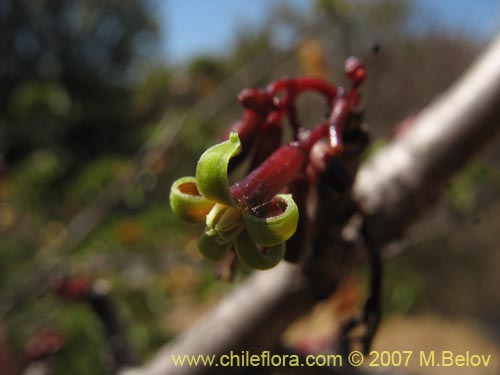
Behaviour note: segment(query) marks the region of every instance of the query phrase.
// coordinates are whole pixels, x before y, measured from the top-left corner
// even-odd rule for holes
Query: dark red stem
[[[267,159],[273,152],[279,148],[281,144],[283,131],[282,126],[282,121],[283,113],[275,111],[269,114],[261,132],[257,138],[255,152],[250,166],[250,170],[254,169]]]
[[[242,145],[242,152],[231,160],[229,167],[229,172],[230,172],[243,161],[250,151],[265,121],[266,116],[253,111],[253,110],[246,109],[243,114],[242,118],[235,122],[222,136],[222,140],[227,140],[230,133],[235,132],[237,133]]]
[[[276,80],[267,86],[266,90],[275,97],[275,105],[283,111],[287,112],[288,118],[293,131],[295,139],[297,139],[299,130],[302,127],[297,116],[297,112],[295,104],[297,96],[301,93],[307,91],[316,91],[325,97],[329,106],[335,98],[337,94],[337,88],[326,81],[318,78],[307,77],[302,78]],[[285,89],[285,93],[283,97],[279,98],[276,96]]]
[[[310,152],[314,144],[319,140],[325,137],[329,134],[329,125],[331,125],[327,122],[318,126],[311,130],[305,130],[299,134],[299,143],[301,147],[306,153]]]
[[[328,121],[329,123],[329,143],[331,150],[331,154],[337,154],[343,151],[343,146],[342,135],[345,125],[350,109],[350,104],[348,100],[342,97],[338,99],[335,103]]]
[[[266,88],[266,90],[275,96],[281,91],[284,90],[291,91],[292,97],[305,91],[316,91],[321,94],[330,102],[336,97],[337,91],[336,87],[323,79],[311,77],[301,77],[303,78],[285,79],[277,80],[270,83]]]
[[[304,167],[306,160],[306,154],[295,141],[294,143],[280,147],[259,166],[244,178],[231,186],[230,190],[233,197],[239,204],[247,205],[251,207],[257,206],[268,201],[276,194],[283,190],[297,175]]]
[[[347,77],[352,83],[352,87],[347,96],[353,110],[357,106],[360,100],[359,88],[366,78],[367,76],[366,69],[362,61],[358,57],[352,56],[346,60],[345,65],[345,72]]]
[[[242,144],[243,149],[248,148],[260,130],[265,120],[267,114],[261,114],[248,109],[246,109],[243,114],[242,118],[232,124],[222,136],[222,140],[228,140],[230,133],[234,132],[238,133],[239,138]]]
[[[239,101],[245,108],[242,118],[232,124],[222,136],[222,140],[227,140],[231,132],[236,132],[241,142],[242,147],[242,151],[239,155],[232,159],[229,168],[229,173],[247,156],[265,124],[268,113],[275,109],[273,98],[268,92],[260,89],[246,88],[238,96]]]

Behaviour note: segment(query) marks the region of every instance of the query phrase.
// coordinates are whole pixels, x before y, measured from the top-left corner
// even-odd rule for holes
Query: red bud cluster
[[[28,343],[25,350],[25,354],[27,358],[31,361],[39,360],[46,357],[55,355],[59,353],[62,349],[64,345],[64,337],[58,332],[53,329],[47,328],[43,328],[36,332],[34,336]]]
[[[84,276],[66,277],[61,275],[57,275],[52,278],[51,283],[51,287],[54,292],[61,297],[66,299],[79,300],[87,299],[91,292],[91,283],[89,278]]]
[[[333,189],[344,190],[350,182],[337,158],[344,152],[344,143],[348,134],[355,134],[361,122],[349,120],[359,115],[358,107],[360,99],[359,88],[366,77],[366,70],[361,60],[351,56],[345,63],[345,73],[352,86],[347,90],[336,86],[320,78],[310,77],[289,78],[273,81],[264,89],[246,88],[237,97],[245,109],[242,118],[233,124],[225,133],[223,139],[227,139],[231,132],[237,132],[243,148],[241,154],[231,160],[230,171],[248,157],[253,155],[250,161],[250,172],[246,177],[231,186],[231,195],[240,204],[255,208],[276,194],[285,190],[292,193],[295,201],[299,203],[299,210],[305,213],[305,202],[310,186],[318,182],[319,178]],[[305,128],[300,122],[296,107],[297,97],[304,92],[315,92],[324,98],[330,114],[324,122],[310,129]],[[291,142],[283,144],[283,130],[286,118],[294,136]],[[301,215],[301,225],[305,231],[308,225],[305,215]],[[290,241],[303,237],[300,228]]]

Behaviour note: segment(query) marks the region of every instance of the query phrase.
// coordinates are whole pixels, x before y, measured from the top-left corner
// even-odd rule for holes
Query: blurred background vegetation
[[[200,55],[178,64],[166,63],[160,52],[162,42],[156,1],[0,0],[0,280],[0,336],[5,336],[16,361],[22,364],[25,347],[40,329],[50,327],[63,334],[65,346],[54,362],[55,374],[101,374],[108,368],[109,352],[99,321],[85,304],[64,301],[48,291],[50,276],[53,272],[108,280],[120,311],[127,322],[127,334],[140,359],[145,359],[199,317],[234,285],[213,280],[213,266],[196,253],[196,238],[200,228],[180,222],[167,207],[170,183],[179,176],[193,174],[197,158],[241,112],[235,95],[246,86],[260,86],[286,75],[318,75],[342,85],[344,59],[353,53],[365,59],[370,77],[363,91],[366,114],[377,147],[391,138],[394,126],[429,103],[465,70],[486,44],[483,40],[436,26],[415,32],[409,25],[416,12],[411,2],[322,0],[311,1],[309,12],[300,12],[283,2],[269,8],[267,20],[257,27],[234,30],[234,41],[222,55]],[[472,332],[496,343],[500,340],[500,300],[498,296],[500,253],[498,244],[500,201],[500,148],[490,147],[451,181],[445,195],[399,245],[406,253],[387,261],[384,305],[387,317],[432,315],[466,323]],[[300,103],[303,120],[311,125],[325,114],[320,99],[306,95]],[[362,276],[352,280],[350,290],[363,290]],[[315,313],[310,319],[318,319],[323,328],[329,315]],[[296,328],[289,341],[300,340],[300,328]],[[235,284],[247,275],[241,271]],[[399,337],[409,334],[400,327]]]

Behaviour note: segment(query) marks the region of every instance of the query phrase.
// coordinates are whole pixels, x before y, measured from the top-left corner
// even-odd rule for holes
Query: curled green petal
[[[263,270],[269,269],[274,267],[283,259],[285,252],[285,244],[283,243],[278,245],[265,248],[265,253],[261,251],[248,235],[247,231],[243,231],[236,240],[235,245],[235,251],[238,258],[242,264],[252,269]]]
[[[170,204],[173,212],[179,217],[184,220],[194,222],[205,222],[206,216],[214,206],[215,202],[209,200],[202,196],[197,189],[196,180],[194,177],[184,177],[177,180],[172,184],[170,194]]]
[[[230,248],[233,242],[220,243],[218,236],[209,235],[205,233],[203,233],[199,240],[198,244],[198,248],[202,255],[211,260],[216,261],[221,260]]]
[[[281,194],[275,196],[273,200],[282,212],[276,216],[266,217],[259,217],[252,214],[249,210],[244,210],[243,215],[248,233],[254,243],[265,246],[275,246],[288,240],[296,232],[299,216],[299,210],[293,199],[291,194]]]
[[[241,152],[241,144],[239,139],[237,133],[231,133],[228,140],[211,147],[202,154],[197,164],[196,173],[197,186],[201,194],[208,199],[234,207],[236,205],[230,193],[227,172],[228,166],[230,159]]]

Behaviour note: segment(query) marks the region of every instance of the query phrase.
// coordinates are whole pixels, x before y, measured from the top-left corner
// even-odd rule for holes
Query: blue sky
[[[279,0],[168,0],[163,2],[160,17],[165,20],[164,34],[165,46],[165,53],[170,62],[179,62],[200,53],[215,53],[222,52],[230,46],[235,29],[245,27],[252,27],[260,24],[265,18],[270,7]],[[490,39],[495,33],[500,31],[500,0],[415,0],[419,16],[413,20],[414,27],[424,29],[435,22],[441,27],[473,34],[482,39]],[[311,6],[311,0],[287,0],[286,2],[299,9],[306,10]]]

